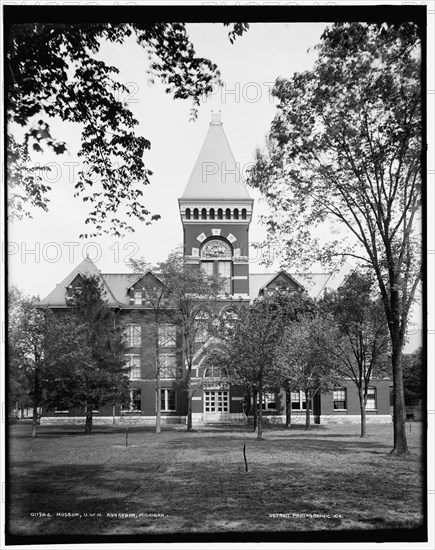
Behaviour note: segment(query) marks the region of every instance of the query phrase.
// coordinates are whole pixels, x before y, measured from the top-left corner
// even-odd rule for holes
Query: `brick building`
[[[178,201],[183,231],[184,253],[192,269],[203,269],[211,275],[220,276],[224,282],[224,292],[247,304],[260,294],[279,288],[291,291],[307,291],[312,297],[318,297],[327,289],[337,289],[352,269],[347,263],[329,273],[300,274],[283,271],[276,273],[251,273],[249,259],[249,228],[253,213],[253,201],[246,188],[226,137],[219,115],[213,115],[207,135],[183,194]],[[157,286],[162,284],[158,274],[148,273],[140,276],[136,274],[102,273],[90,259],[86,257],[40,304],[53,309],[66,309],[65,300],[70,289],[78,285],[83,275],[97,275],[103,283],[109,305],[113,308],[120,323],[124,324],[128,346],[127,367],[133,386],[131,404],[127,411],[118,407],[104,407],[94,412],[94,423],[126,422],[155,423],[156,413],[155,346],[156,326],[144,290],[151,281]],[[193,423],[243,420],[243,397],[241,387],[230,386],[224,373],[207,364],[203,350],[207,337],[199,334],[192,381],[196,388],[192,403]],[[187,403],[183,381],[183,360],[180,342],[175,326],[164,322],[158,326],[159,357],[163,363],[161,379],[162,422],[184,422],[187,410]],[[356,389],[352,381],[348,380],[332,392],[317,397],[313,405],[313,417],[315,422],[359,422],[359,403]],[[390,422],[389,380],[373,380],[367,405],[367,422]],[[282,391],[275,394],[266,394],[263,405],[264,414],[278,422],[285,420],[285,395]],[[78,410],[64,410],[60,405],[56,410],[44,411],[41,422],[83,422],[83,412]],[[302,392],[292,392],[292,421],[305,422],[305,402]],[[214,314],[219,314],[231,308],[231,301],[223,294],[216,303]]]

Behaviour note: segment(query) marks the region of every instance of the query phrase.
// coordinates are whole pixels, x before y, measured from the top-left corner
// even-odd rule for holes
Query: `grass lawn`
[[[392,425],[368,425],[368,438],[359,439],[359,425],[320,425],[307,432],[300,427],[287,430],[281,426],[265,426],[264,441],[257,442],[252,431],[245,434],[241,426],[202,427],[186,434],[184,426],[167,427],[159,437],[150,428],[134,427],[129,429],[128,446],[125,445],[125,427],[94,426],[94,435],[86,436],[79,426],[40,426],[37,439],[30,438],[31,425],[18,425],[10,429],[9,452],[9,531],[16,535],[147,535],[172,533],[283,532],[406,529],[420,528],[423,520],[423,470],[421,456],[421,424],[415,422],[407,433],[411,454],[401,458],[389,455],[392,445]],[[247,473],[242,456],[245,442],[248,465]]]

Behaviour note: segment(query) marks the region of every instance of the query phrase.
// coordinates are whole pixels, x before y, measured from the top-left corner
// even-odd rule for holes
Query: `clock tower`
[[[249,227],[253,210],[253,202],[242,179],[239,167],[235,160],[226,137],[219,114],[212,114],[212,120],[205,140],[183,194],[179,200],[180,213],[183,226],[184,243],[184,253],[189,264],[203,269],[211,275],[223,277],[224,282],[223,293],[242,298],[249,298]]]

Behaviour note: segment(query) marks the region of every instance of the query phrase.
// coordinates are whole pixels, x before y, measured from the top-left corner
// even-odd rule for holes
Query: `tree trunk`
[[[309,397],[309,392],[305,391],[306,412],[306,419],[305,428],[306,430],[310,430],[310,407],[311,403]]]
[[[362,438],[366,437],[366,405],[364,397],[364,390],[361,386],[359,389],[360,415],[361,417],[360,436]]]
[[[158,320],[158,315],[156,312],[156,329],[155,346],[156,376],[156,428],[155,433],[160,435],[161,431],[161,381],[160,383],[161,377],[159,355],[158,329],[159,325]]]
[[[32,426],[32,432],[31,436],[35,438],[37,437],[37,423],[38,405],[38,401],[36,396],[33,401],[33,407]]]
[[[287,388],[286,393],[286,428],[292,427],[291,426],[291,390]]]
[[[161,431],[161,392],[160,373],[158,370],[156,373],[156,428],[155,433],[160,435]]]
[[[88,404],[87,406],[86,404],[86,409],[85,434],[88,434],[86,435],[92,434],[92,430],[93,412],[93,404]]]
[[[262,412],[263,394],[262,381],[260,378],[258,393],[258,399],[259,403],[258,408],[258,422],[257,437],[257,441],[262,440],[263,440],[262,435],[263,431],[262,422]]]
[[[186,384],[188,401],[187,418],[187,431],[191,431],[192,429],[192,397],[193,395],[191,391],[191,367],[188,367],[188,372],[186,378]]]
[[[31,437],[36,438],[37,436],[37,424],[38,408],[40,397],[39,371],[39,367],[36,365],[34,373],[34,389],[33,404],[32,427],[32,432]]]
[[[112,422],[114,426],[116,423],[116,405],[113,405],[112,410],[113,422]]]
[[[394,390],[393,394],[394,414],[393,422],[394,424],[394,447],[392,452],[399,455],[408,453],[405,418],[405,407],[403,383],[402,347],[399,337],[398,336],[392,340],[392,363]]]
[[[254,433],[257,429],[257,410],[258,412],[257,405],[257,390],[254,389],[253,392],[253,431]]]

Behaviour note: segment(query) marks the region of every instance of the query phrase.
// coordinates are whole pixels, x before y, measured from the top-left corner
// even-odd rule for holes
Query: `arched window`
[[[185,211],[185,218],[188,220],[190,220],[191,216],[191,213],[190,208],[187,208]]]
[[[205,369],[204,374],[204,378],[213,378],[224,379],[228,377],[228,375],[226,369],[222,367],[210,366]]]
[[[231,211],[228,207],[226,210],[226,218],[227,220],[231,219]]]
[[[230,244],[222,239],[216,238],[205,241],[201,248],[201,268],[209,275],[219,280],[220,286],[219,292],[223,294],[231,294],[232,261],[232,248]]]
[[[241,216],[243,220],[246,220],[247,218],[247,212],[245,208],[243,210],[242,208]]]
[[[239,211],[236,207],[236,209],[234,209],[233,215],[235,220],[238,220],[239,218]]]
[[[212,207],[209,212],[209,218],[210,220],[214,220],[215,218],[215,211]]]
[[[223,218],[223,211],[220,207],[218,210],[217,216],[219,220],[222,220]]]
[[[196,220],[200,219],[199,218],[199,212],[197,208],[195,208],[193,212],[193,218]]]
[[[205,220],[206,218],[207,220],[207,212],[205,208],[203,208],[201,212],[201,219]]]

